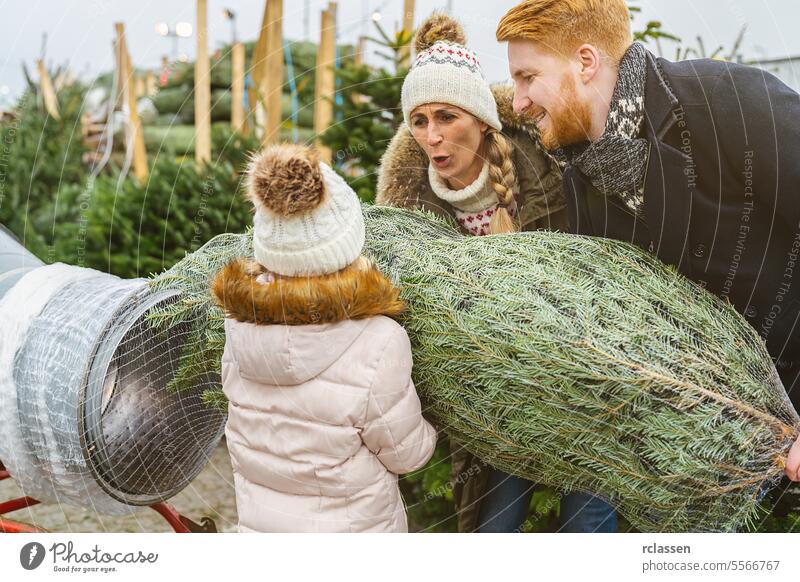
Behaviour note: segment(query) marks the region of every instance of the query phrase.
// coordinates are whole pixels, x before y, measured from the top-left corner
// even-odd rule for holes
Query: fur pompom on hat
[[[365,241],[365,232],[360,203],[355,193],[343,179],[325,163],[319,161],[316,151],[309,147],[292,144],[282,144],[268,147],[251,157],[247,173],[247,196],[254,206],[253,248],[256,261],[273,273],[286,276],[310,276],[330,274],[345,268],[360,256]]]
[[[502,129],[493,95],[482,71],[477,55],[465,46],[466,38],[463,28],[458,22],[446,14],[435,13],[420,25],[415,37],[416,57],[402,87],[401,98],[402,109],[406,126],[411,127],[410,114],[416,107],[430,103],[444,103],[457,106],[468,112],[498,131]]]
[[[415,35],[415,52],[420,53],[432,47],[436,42],[443,41],[464,46],[466,45],[466,36],[462,25],[446,14],[440,13],[434,13],[420,25]]]
[[[314,149],[292,144],[270,146],[252,158],[248,174],[247,193],[254,206],[262,206],[276,214],[284,216],[291,216],[298,213],[311,211],[322,202],[325,192],[318,156]]]

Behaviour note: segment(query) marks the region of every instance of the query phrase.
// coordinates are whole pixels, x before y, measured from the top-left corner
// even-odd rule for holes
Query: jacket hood
[[[403,312],[406,306],[399,298],[399,289],[375,267],[363,270],[354,265],[331,275],[312,277],[278,278],[267,284],[255,280],[264,269],[259,264],[245,259],[237,259],[227,265],[214,278],[212,290],[217,303],[225,312],[226,348],[237,362],[241,375],[264,383],[283,386],[300,384],[318,375],[341,357],[366,328],[368,318],[380,315],[394,317]]]
[[[366,320],[356,320],[316,325],[294,326],[263,326],[225,318],[226,350],[237,364],[240,376],[263,385],[287,387],[302,384],[318,376],[339,360],[346,351],[355,343],[366,327]]]
[[[423,150],[416,142],[404,122],[400,127],[381,160],[378,179],[376,203],[381,205],[405,207],[428,185],[428,170],[429,162]],[[493,85],[491,89],[497,105],[498,115],[503,126],[502,132],[507,135],[521,134],[529,138],[538,148],[539,140],[535,124],[526,117],[513,111],[513,85]]]

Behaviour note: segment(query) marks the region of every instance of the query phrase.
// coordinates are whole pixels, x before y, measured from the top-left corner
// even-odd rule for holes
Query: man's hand
[[[793,481],[800,481],[800,435],[792,446],[787,459],[785,470],[787,477]]]

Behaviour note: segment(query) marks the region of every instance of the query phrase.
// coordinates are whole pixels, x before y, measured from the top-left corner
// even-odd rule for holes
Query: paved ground
[[[199,523],[204,516],[211,517],[216,523],[218,531],[235,531],[237,519],[232,473],[228,452],[223,439],[214,452],[208,464],[193,482],[169,501],[181,514]],[[109,517],[88,510],[55,504],[42,504],[6,514],[7,518],[35,525],[52,531],[63,532],[169,532],[173,530],[160,515],[150,508],[145,508],[132,515],[121,517]],[[12,479],[0,480],[0,502],[22,496],[20,489]]]

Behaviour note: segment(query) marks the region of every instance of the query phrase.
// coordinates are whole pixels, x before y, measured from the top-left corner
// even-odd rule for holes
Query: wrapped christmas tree
[[[411,337],[414,359],[414,379],[429,417],[483,460],[505,471],[565,490],[580,489],[607,497],[633,525],[645,531],[730,531],[748,526],[758,516],[760,496],[781,476],[785,457],[800,424],[760,337],[734,309],[636,247],[615,241],[547,232],[464,238],[454,226],[423,212],[364,206],[368,237],[365,252],[401,287],[408,309],[401,321]],[[156,322],[194,321],[194,343],[187,347],[176,387],[219,363],[224,340],[223,315],[210,296],[209,280],[227,260],[251,253],[249,234],[219,237],[153,281],[153,285],[181,286],[185,300],[178,306],[154,315]],[[206,395],[210,403],[225,404],[219,392]]]

